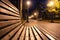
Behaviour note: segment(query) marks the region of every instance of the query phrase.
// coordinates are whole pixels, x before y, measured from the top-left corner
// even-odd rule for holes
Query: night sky
[[[39,6],[38,8],[44,7],[44,8],[46,7],[47,0],[31,0],[33,4],[32,4],[32,7],[30,8],[30,12],[31,12],[37,8],[37,4],[39,4],[39,5],[42,4],[42,6]],[[41,11],[43,11],[42,9]],[[31,13],[30,14],[31,14]]]
[[[45,5],[41,7],[43,7],[46,6],[47,0],[32,0],[33,5],[32,6],[30,9],[36,9],[37,5],[37,4],[41,4]]]
[[[30,8],[35,8],[37,3],[43,3],[45,5],[47,1],[48,0],[31,0],[32,4],[32,7]],[[18,8],[18,4],[19,0],[9,0],[10,2]]]
[[[44,7],[46,7],[47,0],[31,0],[32,4],[30,8],[29,7],[29,12],[30,12],[36,9],[37,8],[37,4],[40,4],[38,5],[42,4],[44,5],[39,7],[39,8]],[[18,4],[19,4],[19,0],[8,0],[19,9]]]

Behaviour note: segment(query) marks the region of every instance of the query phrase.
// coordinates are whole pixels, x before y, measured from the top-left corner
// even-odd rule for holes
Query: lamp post
[[[29,12],[29,7],[31,3],[29,0],[25,3],[27,4],[27,13],[28,11],[27,16],[27,22],[29,22],[28,16]]]

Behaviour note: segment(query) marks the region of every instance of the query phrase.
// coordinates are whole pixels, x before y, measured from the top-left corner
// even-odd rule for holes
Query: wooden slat
[[[0,28],[4,26],[6,26],[12,24],[13,24],[20,21],[21,20],[12,20],[10,21],[0,21]]]
[[[25,40],[29,40],[29,38],[28,27],[27,28],[25,38]]]
[[[34,29],[32,26],[32,28],[34,33],[37,39],[37,40],[41,40],[41,39],[37,33]]]
[[[34,26],[34,27],[43,39],[44,40],[48,40],[48,38],[44,35],[43,34],[41,31],[40,32],[36,26]]]
[[[18,12],[19,12],[17,8],[8,0],[2,0],[2,1],[14,9]]]
[[[4,15],[0,14],[0,20],[3,19],[21,19],[17,17],[7,16],[9,15]],[[2,17],[2,18],[1,19],[1,17]]]
[[[21,29],[19,29],[19,30],[16,34],[12,39],[13,40],[17,40],[19,36],[20,35],[23,28],[23,25]]]
[[[14,16],[18,16],[19,18],[19,15],[15,14],[14,13],[7,10],[3,8],[0,8],[0,12],[7,14],[14,15]]]
[[[1,2],[0,1],[0,5],[6,8],[7,9],[12,11],[18,14],[20,13],[18,12],[17,12],[8,6]]]
[[[25,24],[21,23],[21,19],[19,14],[19,10],[8,0],[1,0],[0,5],[1,6],[0,9],[0,40],[18,40],[19,37],[19,40],[21,39],[25,31],[26,27],[23,26],[21,26]],[[20,37],[20,35],[21,35],[21,36]]]
[[[25,33],[26,29],[26,27],[25,27],[21,35],[19,40],[23,40],[24,38]]]
[[[17,24],[12,25],[8,27],[1,30],[0,31],[0,37],[5,34],[7,33],[18,25],[21,23],[17,23]]]
[[[34,36],[32,32],[32,30],[29,26],[30,34],[30,38],[31,40],[35,40]]]
[[[55,40],[57,38],[55,38],[51,35],[49,33],[48,34],[46,30],[41,27],[37,27],[39,28],[40,28],[40,29],[45,36],[50,40]]]
[[[2,39],[0,40],[9,40],[14,34],[21,26],[18,26],[8,34]]]

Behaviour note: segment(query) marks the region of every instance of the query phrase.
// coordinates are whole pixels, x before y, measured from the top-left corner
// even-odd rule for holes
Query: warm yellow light
[[[30,17],[35,17],[33,15]]]
[[[29,19],[31,18],[30,16]]]
[[[37,15],[37,13],[34,13],[34,15]]]
[[[54,6],[54,2],[52,1],[51,1],[46,5],[49,7],[50,7]]]
[[[27,2],[28,7],[31,3],[30,1],[27,1]]]
[[[33,15],[32,15],[28,18],[33,18],[35,16]]]

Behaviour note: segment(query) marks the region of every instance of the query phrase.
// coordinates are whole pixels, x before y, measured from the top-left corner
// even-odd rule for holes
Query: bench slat
[[[17,23],[17,24],[12,25],[8,27],[1,30],[0,31],[0,38],[2,36],[14,28],[19,24],[21,23]]]

